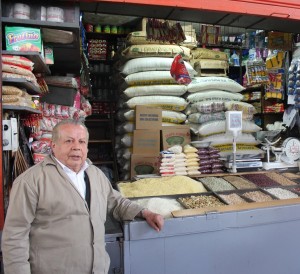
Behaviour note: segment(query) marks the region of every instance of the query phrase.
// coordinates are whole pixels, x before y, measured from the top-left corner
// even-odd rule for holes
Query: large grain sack
[[[221,111],[222,112],[208,113],[210,114],[194,113],[189,115],[188,118],[189,123],[204,124],[202,123],[213,121],[220,120],[224,120],[226,119],[225,114],[225,112]]]
[[[170,71],[172,63],[173,63],[173,58],[150,57],[149,57],[144,57],[146,58],[137,58],[129,60],[124,64],[120,71],[122,74],[126,75],[138,72],[147,71]],[[189,63],[184,61],[184,63],[187,69],[190,76],[192,77],[196,75],[197,73]]]
[[[189,124],[191,131],[195,134],[201,136],[207,136],[215,134],[225,133],[226,131],[226,123],[225,119],[220,121],[216,121],[208,122],[198,125],[200,124]],[[242,125],[242,132],[245,133],[252,133],[257,132],[261,130],[261,128],[251,121],[243,120]]]
[[[224,77],[194,77],[191,82],[187,87],[188,92],[192,93],[207,90],[220,90],[232,92],[240,92],[245,89],[245,88],[235,81],[231,79]]]
[[[228,58],[226,54],[226,53],[219,51],[212,50],[204,48],[202,48],[192,49],[191,54],[193,59],[208,59],[223,60],[227,60]]]
[[[148,85],[146,86],[134,86],[127,88],[124,92],[125,95],[130,98],[138,96],[161,95],[162,96],[170,95],[168,96],[179,96],[183,95],[186,91],[186,86],[184,85]]]
[[[186,120],[186,115],[183,113],[177,111],[173,111],[163,110],[162,113],[162,122],[167,123],[183,124]],[[123,110],[119,110],[116,115],[116,118],[120,121],[124,121],[122,122],[129,121],[134,121],[135,117],[135,110],[133,109],[127,109]]]
[[[216,90],[210,90],[206,91],[203,91],[190,94],[186,98],[188,102],[193,103],[194,103],[207,100],[214,101],[240,101],[243,99],[243,95],[238,93],[233,93],[224,91]]]
[[[24,91],[23,91],[20,89],[14,86],[2,86],[2,94],[5,95],[13,95],[20,96],[24,95]]]
[[[186,120],[186,115],[183,113],[177,111],[173,111],[163,110],[162,113],[162,122],[166,123],[181,124],[185,122]]]
[[[245,102],[229,101],[228,102],[224,102],[225,106],[225,109],[229,111],[242,111],[242,115],[243,119],[247,120],[251,120],[253,119],[253,115],[257,112],[254,106],[250,104]]]
[[[125,103],[127,107],[132,108],[130,109],[135,108],[136,105],[144,105],[148,106],[159,107],[165,110],[183,111],[186,107],[187,103],[185,99],[173,96],[157,96],[153,95],[155,96],[148,96],[134,97],[130,99]]]
[[[204,137],[199,138],[200,141],[209,142],[211,142],[211,146],[220,145],[226,145],[231,144],[232,146],[233,137],[231,133],[223,133],[219,134],[216,134]],[[254,145],[258,145],[260,142],[256,140],[256,138],[250,133],[242,133],[240,134],[239,134],[237,140],[236,138],[236,142],[237,144]]]
[[[185,113],[188,115],[193,113],[197,113],[208,114],[223,111],[225,110],[225,106],[224,101],[217,101],[205,100],[207,101],[202,101],[194,103],[190,105],[189,106],[188,113],[185,109]]]
[[[142,45],[133,45],[128,47],[124,50],[122,52],[122,56],[128,59],[146,57],[173,57],[177,54],[180,54],[184,60],[189,60],[190,58],[190,49],[183,46],[173,45],[151,44],[152,45],[146,44]]]
[[[126,44],[130,45],[134,45],[151,44],[159,44],[170,45],[170,42],[168,41],[162,42],[164,41],[159,41],[147,39],[147,35],[146,31],[136,31],[128,34],[126,38]]]
[[[170,71],[148,71],[144,72],[139,72],[130,74],[125,77],[125,82],[126,82],[128,86],[151,85],[162,84],[177,84],[177,83],[173,77],[171,76]]]

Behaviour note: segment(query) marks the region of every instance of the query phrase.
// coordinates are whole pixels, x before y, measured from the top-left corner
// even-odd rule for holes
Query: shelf
[[[28,93],[33,95],[36,94],[40,94],[42,93],[39,87],[36,86],[30,82],[25,79],[21,78],[2,78],[2,80],[3,84],[7,84],[15,86],[22,88],[25,88]]]
[[[39,114],[43,113],[39,110],[24,106],[8,105],[3,104],[2,106],[3,110],[7,110],[27,112],[38,114]]]
[[[99,38],[110,39],[114,38],[112,39],[121,38],[126,38],[128,34],[121,34],[105,33],[89,32],[85,32],[87,40],[88,39],[97,39]]]
[[[59,29],[68,30],[72,30],[75,28],[79,28],[78,22],[74,23],[62,22],[64,23],[58,22],[53,22],[37,20],[23,19],[19,19],[8,17],[2,17],[2,23],[4,23],[7,25],[18,25],[35,27],[44,28],[42,27]]]
[[[113,161],[102,160],[104,161],[92,161],[94,165],[111,164],[115,164],[114,163]]]
[[[106,122],[110,122],[113,120],[110,118],[103,118],[101,119],[86,119],[85,122],[97,122],[101,123]]]
[[[42,73],[51,74],[51,72],[48,66],[49,65],[46,65],[42,56],[39,52],[23,51],[8,51],[4,50],[3,52],[2,50],[2,54],[10,55],[14,55],[21,56],[25,57],[29,59],[34,63],[33,72],[36,73]]]
[[[112,143],[112,140],[106,140],[102,139],[104,140],[89,140],[89,142],[87,143],[91,144],[106,143]]]

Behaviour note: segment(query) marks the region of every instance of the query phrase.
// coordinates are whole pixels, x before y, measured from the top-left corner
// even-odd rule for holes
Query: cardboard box
[[[36,51],[42,53],[43,53],[42,41],[41,37],[41,33],[40,29],[34,28],[21,27],[17,27],[5,26],[5,34],[6,46],[6,50],[21,51]]]
[[[146,155],[134,154],[131,155],[131,178],[135,176],[135,175],[154,174],[159,174],[159,166],[160,164],[159,153],[155,154],[150,154]]]
[[[136,116],[135,120],[136,122],[136,129],[161,129],[162,125],[162,109],[153,107],[139,105],[137,106],[136,107],[136,112],[135,110]]]
[[[190,127],[187,125],[180,125],[178,126],[166,126],[162,128],[162,146],[163,150],[165,150],[175,145],[179,145],[183,146],[190,143],[191,141]]]
[[[160,152],[160,130],[155,129],[157,130],[151,129],[153,130],[134,130],[133,135],[133,154],[143,154],[141,155],[155,154]]]

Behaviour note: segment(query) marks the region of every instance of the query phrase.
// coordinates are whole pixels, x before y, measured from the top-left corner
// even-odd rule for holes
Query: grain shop
[[[228,273],[241,274],[300,274],[300,264],[296,254],[300,243],[298,235],[300,224],[300,119],[299,115],[300,73],[300,6],[297,0],[281,1],[238,1],[230,0],[198,1],[188,0],[181,3],[174,1],[69,1],[44,1],[26,0],[19,2],[3,0],[0,5],[2,34],[1,77],[2,152],[0,162],[2,167],[0,195],[0,230],[4,226],[11,190],[15,179],[31,167],[40,164],[51,152],[52,131],[55,125],[63,119],[81,120],[89,130],[88,157],[101,171],[115,190],[141,206],[164,216],[165,222],[163,230],[158,233],[150,228],[146,221],[137,217],[133,221],[117,222],[111,215],[107,216],[105,231],[106,250],[111,260],[108,273],[141,274]]]

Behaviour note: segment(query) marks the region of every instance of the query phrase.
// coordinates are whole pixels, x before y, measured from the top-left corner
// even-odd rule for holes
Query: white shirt
[[[79,192],[81,196],[85,199],[86,189],[86,185],[84,179],[84,171],[87,169],[88,165],[86,161],[83,166],[79,172],[77,173],[70,169],[59,161],[57,158],[55,158],[59,164],[60,164],[64,171],[68,176],[71,181]]]

